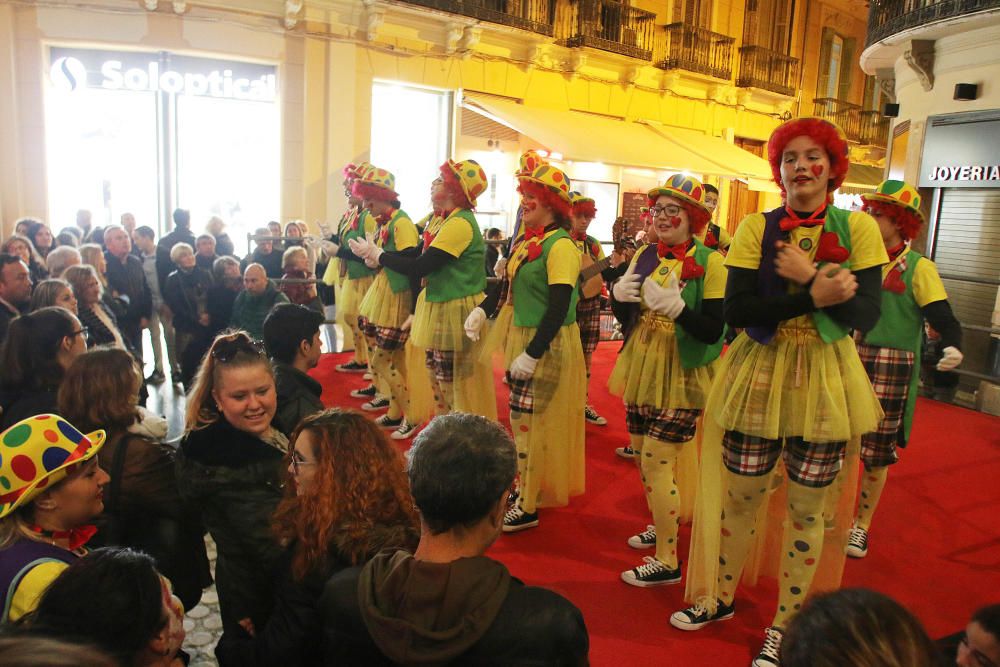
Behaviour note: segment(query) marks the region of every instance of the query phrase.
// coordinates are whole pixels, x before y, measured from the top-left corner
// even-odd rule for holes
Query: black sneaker
[[[619,447],[615,449],[615,453],[620,457],[628,459],[634,458],[638,453],[630,445],[626,445],[623,447]]]
[[[588,423],[599,425],[607,425],[607,420],[602,416],[591,406],[587,405],[585,408],[585,418]]]
[[[539,526],[538,513],[527,513],[518,505],[514,505],[508,509],[504,516],[503,528],[502,529],[505,533],[515,532]]]
[[[374,423],[381,428],[390,429],[394,430],[398,428],[404,423],[405,419],[401,417],[397,419],[392,419],[388,417],[388,413],[374,419]]]
[[[783,631],[774,627],[768,627],[765,631],[765,640],[761,650],[751,664],[751,667],[778,667],[780,664],[780,647],[783,636]]]
[[[373,399],[360,405],[363,411],[377,411],[387,409],[390,403],[388,398],[376,395]]]
[[[145,378],[145,383],[155,385],[159,385],[165,382],[166,377],[163,372],[158,370],[154,370],[149,377]]]
[[[404,417],[401,424],[399,426],[394,432],[390,434],[390,437],[395,440],[403,440],[411,438],[419,429],[419,424],[412,424]]]
[[[360,389],[354,390],[350,392],[350,396],[356,398],[365,398],[372,399],[376,397],[377,390],[374,384],[372,384],[367,387]]]
[[[869,540],[868,531],[855,526],[850,531],[846,552],[849,557],[856,558],[862,558],[866,557],[868,550],[868,542]]]
[[[646,556],[644,560],[644,564],[630,570],[621,573],[621,579],[628,584],[639,587],[649,587],[661,585],[675,584],[680,582],[682,578],[680,568],[672,569],[655,558]]]
[[[715,614],[711,613],[704,607],[698,604],[680,611],[674,612],[669,619],[670,624],[675,628],[686,631],[693,631],[698,630],[713,622],[727,620],[733,617],[735,609],[735,603],[726,606],[722,601],[718,599]]]
[[[336,371],[348,373],[363,373],[368,371],[368,365],[353,360],[343,364],[339,364],[335,366]]]
[[[644,549],[656,547],[656,530],[654,525],[647,525],[647,529],[635,535],[631,536],[628,540],[628,545],[633,548],[638,549]]]

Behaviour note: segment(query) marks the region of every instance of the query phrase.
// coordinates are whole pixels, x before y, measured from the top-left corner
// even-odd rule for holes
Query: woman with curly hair
[[[488,337],[487,349],[502,349],[510,392],[510,420],[518,453],[519,494],[515,504],[505,513],[503,531],[513,532],[535,527],[539,524],[538,507],[566,506],[570,497],[584,492],[584,408],[586,392],[586,370],[576,313],[581,255],[569,234],[571,209],[569,180],[563,171],[549,165],[540,165],[529,174],[520,175],[518,190],[522,197],[522,233],[511,252],[500,293],[505,302]],[[486,298],[480,307],[486,314],[495,311],[500,295]],[[478,335],[481,324],[470,316],[465,325],[470,338]]]
[[[337,409],[331,409],[306,417],[292,435],[285,495],[272,518],[275,532],[286,547],[274,610],[266,625],[253,638],[238,632],[225,634],[216,651],[221,665],[313,665],[322,663],[320,614],[317,605],[327,579],[341,570],[364,563],[385,547],[414,549],[419,537],[418,520],[410,493],[402,456],[378,427],[359,413]]]
[[[825,521],[827,491],[837,479],[846,456],[855,460],[859,436],[876,428],[883,414],[849,332],[870,330],[879,319],[882,265],[888,261],[876,222],[866,213],[841,210],[831,205],[832,192],[842,184],[848,170],[848,142],[839,127],[821,118],[798,118],[779,126],[768,140],[768,156],[774,179],[786,197],[783,207],[751,215],[740,223],[725,261],[728,272],[723,312],[729,326],[743,328],[723,359],[706,401],[699,490],[695,514],[686,598],[694,606],[671,615],[670,623],[681,630],[695,630],[733,616],[735,594],[757,535],[781,544],[780,554],[767,565],[779,580],[777,608],[753,666],[776,667],[783,634],[816,582],[828,588],[838,587],[849,526],[849,512]],[[759,509],[779,480],[772,477],[780,457],[784,460],[785,493],[774,494],[776,519],[758,526]],[[845,504],[853,494],[851,483],[843,482]],[[844,472],[857,472],[849,462]]]

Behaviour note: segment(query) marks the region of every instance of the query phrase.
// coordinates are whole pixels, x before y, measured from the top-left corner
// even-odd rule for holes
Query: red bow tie
[[[530,227],[525,229],[524,236],[525,240],[529,240],[533,238],[537,238],[540,239],[544,238],[545,232],[545,227]]]
[[[890,261],[894,260],[907,248],[905,241],[892,248],[887,249],[887,253],[889,257]]]
[[[31,527],[34,532],[53,541],[67,539],[69,543],[69,550],[73,551],[85,545],[98,531],[97,527],[93,525],[86,525],[64,531],[48,531],[36,525]]]
[[[587,239],[587,235],[584,231],[579,233],[573,233],[573,237],[575,241],[581,242],[585,242]]]
[[[817,217],[826,210],[826,203],[806,218],[799,218],[797,214],[786,205],[785,210],[788,215],[780,221],[780,227],[782,231],[790,231],[800,226],[807,227],[822,226],[825,220],[824,217]]]
[[[689,244],[686,242],[671,246],[666,244],[662,242],[658,242],[657,249],[658,256],[661,258],[671,255],[678,260],[683,260],[687,253]]]

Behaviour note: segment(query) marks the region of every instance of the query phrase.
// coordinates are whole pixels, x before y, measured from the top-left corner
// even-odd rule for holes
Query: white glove
[[[323,253],[329,257],[335,257],[339,251],[340,247],[337,243],[327,240],[319,240],[319,246]]]
[[[467,337],[473,341],[478,341],[480,337],[480,332],[487,318],[485,311],[480,307],[476,306],[469,314],[464,323],[464,330]]]
[[[496,262],[494,266],[494,274],[497,278],[501,278],[505,275],[505,271],[507,263],[507,258],[501,255]]]
[[[674,320],[680,315],[684,308],[685,304],[682,298],[675,274],[671,273],[666,285],[662,286],[650,279],[646,279],[643,291],[643,299],[649,309],[657,313],[664,314]]]
[[[369,257],[364,260],[366,266],[371,269],[375,269],[379,268],[379,263],[375,260],[374,260]]]
[[[943,349],[943,356],[936,365],[936,369],[942,371],[949,371],[955,369],[962,362],[964,357],[960,350],[952,346],[948,346]]]
[[[512,363],[509,369],[510,377],[516,380],[528,380],[532,378],[539,360],[532,357],[526,352],[522,352]]]
[[[350,239],[349,246],[352,252],[359,257],[366,260],[372,260],[378,266],[378,259],[384,251],[372,241],[367,239]]]
[[[318,222],[317,224],[323,237],[328,237],[332,235],[331,227],[327,223]]]
[[[612,289],[612,294],[617,301],[625,303],[637,303],[641,301],[641,276],[634,275],[634,265],[629,267],[627,271],[621,279],[615,283]]]
[[[411,313],[407,318],[401,325],[401,331],[410,331],[414,317]]]

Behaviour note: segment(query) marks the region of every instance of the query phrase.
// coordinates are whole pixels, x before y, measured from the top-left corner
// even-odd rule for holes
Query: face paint
[[[823,172],[824,168],[822,165],[812,165],[810,168],[814,176],[818,178]]]
[[[524,201],[523,204],[523,209],[526,211],[535,211],[539,204],[535,201]]]
[[[679,228],[682,223],[682,219],[678,216],[674,216],[668,219],[668,223],[674,228]]]

